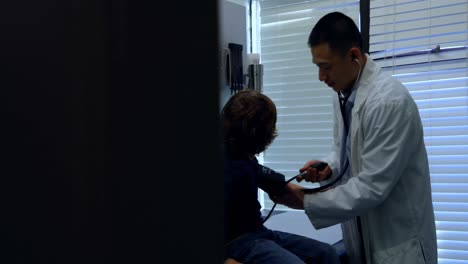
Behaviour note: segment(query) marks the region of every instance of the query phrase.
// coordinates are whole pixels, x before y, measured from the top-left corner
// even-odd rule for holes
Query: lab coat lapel
[[[352,170],[353,176],[358,175],[360,170],[360,157],[359,159],[360,148],[362,148],[362,139],[360,140],[358,135],[359,131],[360,125],[363,121],[361,117],[362,115],[362,110],[372,85],[369,81],[372,75],[376,74],[377,72],[376,64],[368,57],[368,59],[361,76],[356,93],[356,97],[354,106],[352,112],[352,120],[350,134],[351,132],[351,156]],[[369,252],[369,238],[366,227],[368,223],[367,222],[366,215],[361,216],[362,232],[364,247],[366,253]],[[365,256],[367,263],[371,263],[369,253]]]
[[[369,82],[369,78],[376,72],[375,68],[375,64],[372,60],[368,58],[367,62],[363,70],[357,87],[355,101],[354,106],[352,110],[352,119],[350,131],[351,135],[351,155],[352,171],[353,175],[357,175],[359,173],[360,163],[359,155],[361,146],[359,144],[358,131],[359,133],[359,126],[362,122],[361,117],[361,111],[369,93],[369,89],[371,88],[371,84]]]

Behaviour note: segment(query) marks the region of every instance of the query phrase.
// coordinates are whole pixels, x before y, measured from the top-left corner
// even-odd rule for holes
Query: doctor
[[[323,192],[304,194],[301,186],[289,182],[287,194],[273,198],[274,201],[297,209],[304,209],[314,227],[320,229],[341,223],[343,238],[350,263],[389,263],[402,264],[425,263],[437,263],[437,246],[428,161],[423,135],[423,129],[417,106],[406,88],[390,75],[384,73],[370,57],[362,51],[362,40],[358,28],[350,18],[339,12],[334,12],[326,15],[320,19],[311,32],[308,40],[314,64],[319,67],[319,79],[324,82],[338,94],[333,98],[334,112],[334,144],[331,154],[322,160],[330,165],[320,172],[308,167],[319,160],[308,161],[299,171],[308,173],[301,179],[313,182],[319,181],[321,185],[328,183],[340,177],[335,185]]]

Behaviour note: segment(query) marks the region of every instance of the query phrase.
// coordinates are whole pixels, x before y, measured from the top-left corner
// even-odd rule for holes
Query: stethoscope
[[[340,105],[340,110],[342,117],[344,125],[345,131],[345,136],[348,137],[349,127],[348,120],[346,113],[346,104],[350,96],[355,89],[360,79],[361,73],[361,65],[359,59],[353,59],[358,63],[359,67],[357,78],[348,94],[342,96],[339,91],[337,93]],[[349,166],[349,161],[347,157],[346,159],[343,168],[338,176],[331,182],[325,185],[315,188],[304,188],[303,191],[306,194],[314,193],[319,192],[328,188],[332,186],[342,178],[346,172]],[[307,171],[295,176],[286,182],[287,183],[299,176],[303,176],[307,173]],[[325,166],[318,164],[324,166],[321,168],[317,168],[319,171],[325,168],[327,164],[325,162]]]
[[[360,79],[361,73],[361,65],[359,59],[353,59],[358,63],[359,67],[358,75],[354,84],[352,88],[349,93],[343,96],[338,91],[337,93],[340,105],[340,110],[343,120],[345,131],[345,136],[347,137],[349,130],[349,126],[347,121],[346,112],[346,104],[350,96],[356,87],[356,86]],[[338,176],[332,181],[326,184],[319,187],[313,188],[303,188],[302,191],[306,194],[310,194],[320,192],[332,186],[340,180],[345,174],[349,166],[349,161],[347,157],[343,168]],[[319,162],[311,165],[312,168],[316,168],[319,171],[323,170],[328,164],[323,162]],[[285,182],[285,186],[290,182],[298,177],[306,176],[307,171],[305,171],[291,178]],[[275,203],[269,213],[262,222],[263,224],[270,217],[277,203]]]

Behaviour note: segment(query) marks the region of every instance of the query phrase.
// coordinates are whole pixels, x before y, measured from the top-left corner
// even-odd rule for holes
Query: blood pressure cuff
[[[269,194],[270,196],[274,196],[279,195],[285,190],[284,188],[286,184],[285,177],[284,175],[273,170],[265,166],[258,164],[258,168],[257,177],[258,187]]]

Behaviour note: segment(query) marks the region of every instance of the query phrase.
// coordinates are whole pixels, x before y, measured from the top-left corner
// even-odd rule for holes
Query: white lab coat
[[[305,195],[304,202],[305,211],[316,230],[347,221],[357,216],[361,217],[366,263],[379,264],[393,264],[437,263],[437,247],[434,214],[432,203],[428,161],[423,136],[423,130],[417,106],[405,87],[389,75],[383,73],[376,63],[368,56],[357,90],[354,106],[352,110],[351,137],[351,160],[353,177],[341,180],[338,186],[325,192]],[[334,151],[324,160],[332,166],[334,178],[339,172],[339,164],[340,143],[344,129],[337,96],[334,96]],[[348,236],[347,227],[342,225],[345,244],[353,243],[358,238]],[[355,253],[347,249],[347,254],[351,256]]]

